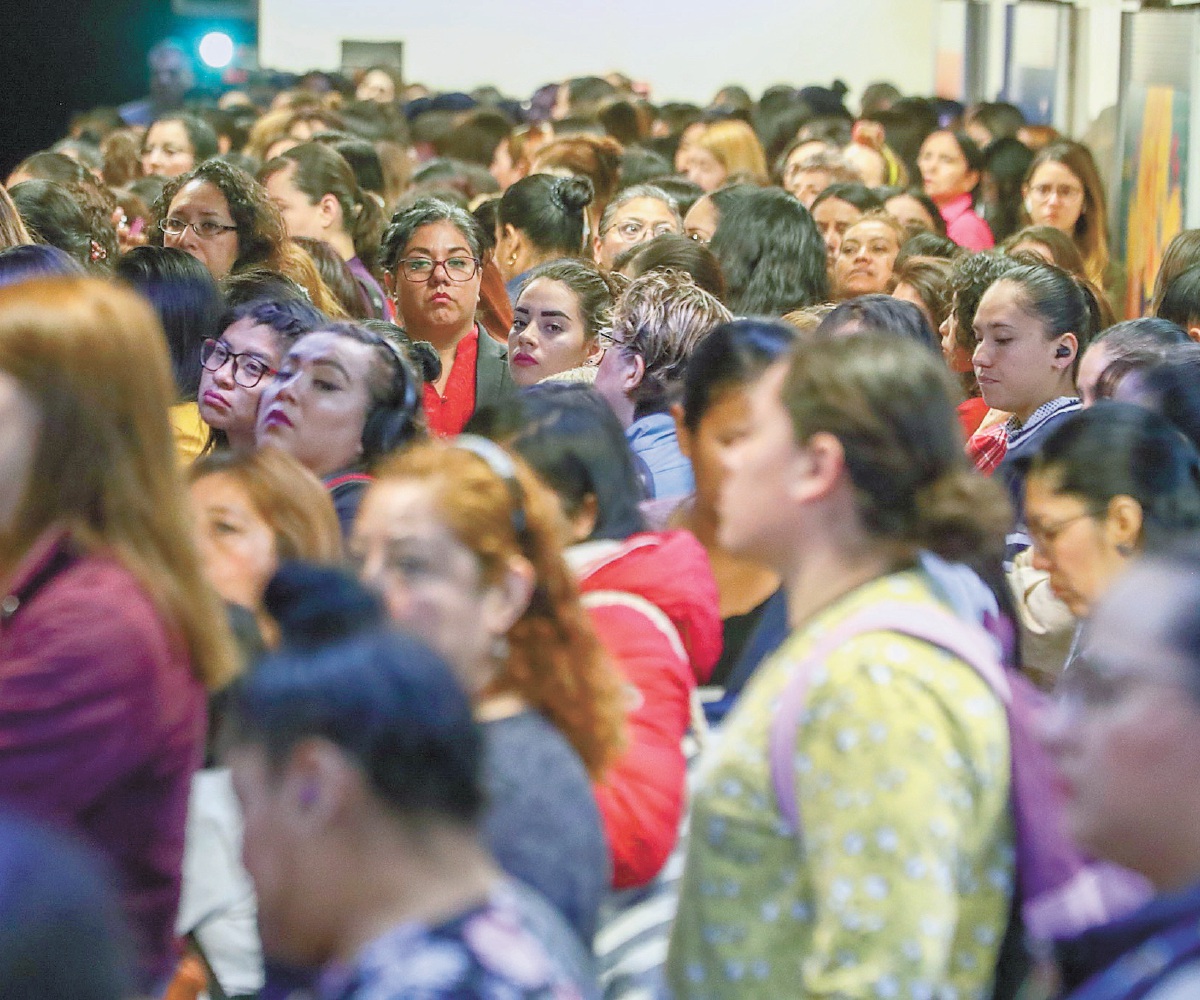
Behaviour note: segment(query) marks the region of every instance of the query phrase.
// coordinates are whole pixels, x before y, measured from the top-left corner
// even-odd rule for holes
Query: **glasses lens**
[[[229,355],[228,349],[221,342],[211,339],[206,339],[203,343],[201,353],[201,364],[209,370],[215,371],[222,367]]]
[[[405,277],[411,281],[427,281],[433,269],[433,261],[426,258],[414,258],[401,261],[401,269]]]
[[[235,381],[244,387],[249,388],[256,386],[268,370],[267,366],[257,359],[244,357],[238,359],[235,372]]]
[[[471,258],[454,257],[448,259],[445,263],[446,270],[452,279],[460,281],[468,280],[474,275],[476,267],[475,261]]]

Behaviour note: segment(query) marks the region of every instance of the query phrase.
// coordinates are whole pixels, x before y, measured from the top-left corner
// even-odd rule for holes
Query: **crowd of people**
[[[1179,998],[1200,995],[1200,600],[1200,230],[1183,231],[1166,247],[1149,316],[1130,315],[1097,165],[1088,149],[998,102],[963,107],[872,84],[852,113],[843,87],[723,88],[707,106],[653,102],[645,88],[618,74],[552,83],[525,100],[406,87],[389,68],[252,83],[197,100],[177,45],[154,49],[148,100],[78,114],[62,142],[24,158],[0,194],[0,995],[43,1000],[510,997]]]

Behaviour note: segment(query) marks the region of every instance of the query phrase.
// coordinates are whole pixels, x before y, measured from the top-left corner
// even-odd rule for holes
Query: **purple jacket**
[[[84,552],[59,531],[43,536],[4,588],[0,600],[0,802],[77,834],[100,849],[118,874],[121,903],[134,932],[143,986],[162,981],[176,962],[174,922],[179,899],[186,813],[191,776],[202,760],[206,724],[205,693],[190,669],[187,653],[132,574],[110,555]]]

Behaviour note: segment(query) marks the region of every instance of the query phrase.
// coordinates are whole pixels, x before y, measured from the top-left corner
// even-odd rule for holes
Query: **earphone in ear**
[[[1055,358],[1067,358],[1071,357],[1071,349],[1065,345],[1061,345],[1056,351]]]

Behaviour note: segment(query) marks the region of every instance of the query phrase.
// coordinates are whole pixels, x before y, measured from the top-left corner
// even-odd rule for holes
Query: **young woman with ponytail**
[[[266,163],[260,171],[259,178],[283,216],[290,238],[307,237],[328,242],[347,263],[370,307],[371,318],[392,320],[394,313],[374,273],[384,221],[378,202],[359,187],[350,164],[335,150],[321,143],[309,142],[290,149]]]
[[[958,560],[997,558],[1010,514],[1000,489],[970,469],[962,452],[951,376],[933,353],[894,337],[864,334],[815,343],[772,367],[750,390],[750,430],[727,449],[719,535],[722,546],[777,570],[787,595],[790,638],[759,670],[724,723],[721,740],[705,754],[693,806],[690,844],[668,960],[669,982],[676,996],[867,995],[886,983],[899,995],[988,992],[1008,919],[1013,878],[1008,727],[1004,707],[979,672],[958,656],[886,624],[859,630],[860,615],[899,611],[907,622],[978,615],[992,595]],[[778,716],[799,678],[807,683],[796,724],[779,747]],[[951,578],[975,599],[951,602]],[[781,758],[793,772],[781,783],[776,765]],[[780,789],[793,791],[791,823]]]
[[[1019,508],[1023,483],[1019,461],[1035,452],[1057,423],[1081,407],[1075,382],[1081,356],[1102,324],[1098,296],[1089,284],[1050,264],[1033,263],[1020,265],[996,280],[981,298],[974,320],[976,343],[972,361],[982,397],[990,408],[1011,414],[1009,420],[973,435],[967,449],[977,468],[987,474],[998,471]]]

